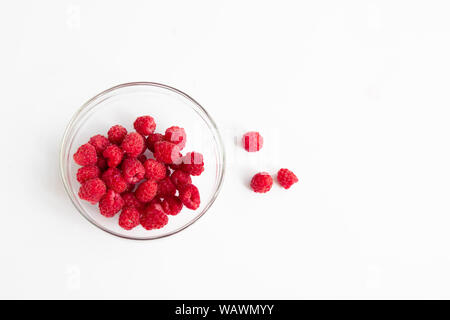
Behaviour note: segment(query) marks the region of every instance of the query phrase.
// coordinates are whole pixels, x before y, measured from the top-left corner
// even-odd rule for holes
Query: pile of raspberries
[[[192,184],[191,176],[199,176],[204,170],[203,155],[197,152],[188,152],[183,157],[181,150],[186,146],[186,134],[183,128],[175,126],[168,128],[164,134],[155,133],[156,125],[153,117],[146,115],[137,118],[134,123],[135,132],[128,132],[122,125],[115,125],[108,130],[107,137],[99,134],[90,138],[89,142],[81,146],[73,156],[76,163],[81,166],[77,172],[77,179],[81,185],[78,194],[81,199],[98,205],[100,213],[106,217],[112,217],[120,212],[119,225],[128,231],[141,224],[146,230],[159,229],[168,224],[168,215],[178,215],[184,206],[194,211],[200,206],[200,195],[197,187]],[[144,154],[148,148],[153,154],[153,158],[147,158]]]
[[[254,175],[250,183],[250,186],[254,192],[259,193],[265,193],[272,189],[273,181],[272,176],[266,172],[261,172]],[[242,140],[242,144],[245,150],[249,152],[257,152],[262,148],[263,144],[263,138],[259,132],[251,131],[244,134]],[[285,189],[289,189],[292,185],[298,182],[297,176],[291,171],[285,168],[283,168],[278,171],[277,176],[277,180],[280,185]]]

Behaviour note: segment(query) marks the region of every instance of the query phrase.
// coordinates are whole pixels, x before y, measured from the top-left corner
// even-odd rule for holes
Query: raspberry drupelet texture
[[[176,187],[175,186],[172,182],[170,178],[171,177],[165,177],[165,178],[159,181],[158,184],[157,196],[162,197],[171,196],[175,195],[176,191]]]
[[[123,156],[123,152],[121,148],[114,144],[112,144],[105,149],[103,153],[103,157],[104,157],[106,161],[108,166],[111,168],[116,167],[122,162]]]
[[[185,147],[186,143],[186,134],[184,129],[180,127],[174,126],[172,126],[165,131],[164,139],[169,142],[176,144],[179,148],[181,150]]]
[[[78,194],[81,200],[82,199],[88,201],[92,204],[95,204],[99,202],[101,198],[105,195],[106,191],[106,186],[104,182],[100,179],[99,178],[96,178],[85,181],[81,186]]]
[[[78,169],[77,174],[77,180],[78,182],[83,183],[88,180],[101,177],[100,176],[100,169],[96,166],[91,165],[89,166],[85,166]]]
[[[136,198],[141,202],[146,203],[151,201],[155,196],[156,195],[158,186],[156,182],[151,180],[147,180],[140,184],[137,189],[135,193]]]
[[[169,215],[177,215],[182,210],[183,206],[183,204],[179,198],[180,197],[172,196],[167,196],[169,197],[165,197],[162,203],[162,207],[164,212]]]
[[[166,177],[166,168],[164,164],[153,159],[148,159],[144,162],[145,174],[145,178],[153,180],[158,181]]]
[[[118,193],[121,193],[126,191],[128,187],[128,185],[124,178],[123,178],[120,170],[116,168],[109,168],[103,173],[101,178],[105,183],[108,188]]]
[[[271,188],[273,184],[273,180],[271,176],[266,172],[262,172],[254,175],[250,183],[250,185],[254,192],[259,193],[263,193],[268,192]]]
[[[121,195],[123,200],[124,200],[124,207],[131,207],[135,208],[139,210],[144,208],[144,204],[139,201],[132,192],[126,192]]]
[[[298,182],[298,179],[296,175],[291,171],[285,168],[283,168],[278,171],[277,176],[278,183],[284,188],[287,189],[289,189],[293,184]]]
[[[181,166],[181,170],[191,175],[195,176],[199,176],[204,170],[204,168],[203,155],[197,152],[189,152],[184,156],[182,165]]]
[[[148,116],[142,116],[137,118],[134,123],[134,127],[136,131],[140,134],[144,136],[147,136],[153,133],[156,127],[156,125],[153,117],[146,115]]]
[[[170,178],[172,182],[175,186],[178,190],[179,189],[185,185],[193,183],[192,182],[191,176],[187,173],[181,170],[176,170],[171,174]]]
[[[199,207],[200,203],[200,195],[198,189],[192,184],[188,184],[190,185],[185,185],[180,191],[180,199],[184,205],[185,206],[190,209],[195,210]]]
[[[112,217],[121,210],[124,204],[124,202],[120,194],[110,189],[106,193],[101,199],[99,203],[99,206],[100,212],[103,216],[108,217]]]
[[[165,136],[159,133],[153,133],[147,136],[146,142],[147,148],[152,152],[154,152],[154,144],[159,141],[163,141]]]
[[[134,158],[128,158],[123,161],[121,168],[122,168],[122,175],[127,183],[131,184],[135,184],[139,182],[143,179],[145,174],[145,170],[143,164],[138,160]]]
[[[99,134],[90,138],[89,143],[94,146],[96,150],[98,155],[102,155],[104,150],[106,149],[106,147],[110,145],[110,141],[104,136]]]
[[[170,164],[178,161],[180,157],[180,150],[178,146],[172,143],[165,141],[159,141],[154,144],[154,150],[155,148],[154,155],[156,160],[163,163]]]
[[[145,211],[140,220],[141,225],[147,230],[158,229],[159,229],[165,226],[168,222],[168,218],[166,214],[162,211],[158,209],[153,206],[148,206]]]
[[[143,137],[143,136],[136,132],[132,132],[128,134],[127,134],[124,139],[121,145],[121,146],[123,150],[129,157],[133,157],[135,158],[142,154],[145,149],[145,141]]]
[[[76,152],[73,156],[74,161],[79,165],[82,166],[95,165],[97,162],[97,153],[95,147],[89,143],[83,144],[85,145],[80,146]]]
[[[258,151],[262,148],[263,144],[263,137],[258,133],[260,132],[247,132],[247,133],[243,135],[242,142],[245,150],[249,152],[254,152]]]
[[[119,224],[122,228],[126,230],[130,230],[139,225],[140,223],[140,213],[137,208],[131,207],[124,207],[119,217]]]
[[[127,134],[127,129],[120,125],[115,125],[109,129],[108,134],[108,138],[110,142],[114,144],[119,145],[123,142],[124,139]]]

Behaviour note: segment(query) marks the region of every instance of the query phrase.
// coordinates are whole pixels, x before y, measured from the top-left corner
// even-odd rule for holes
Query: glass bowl
[[[60,155],[60,167],[62,179],[67,193],[75,207],[86,219],[99,228],[113,235],[129,239],[144,240],[156,239],[172,235],[181,231],[191,225],[206,213],[213,203],[218,195],[224,178],[225,160],[224,146],[220,134],[214,121],[202,106],[191,97],[179,90],[163,84],[148,82],[133,82],[119,85],[102,92],[85,103],[75,114],[69,123],[63,137]],[[140,115],[150,115],[154,118],[157,125],[155,132],[164,133],[165,129],[174,125],[183,127],[187,134],[187,143],[182,152],[195,151],[202,153],[204,157],[205,170],[200,176],[192,177],[193,183],[198,187],[201,198],[201,205],[196,211],[185,208],[176,216],[169,216],[169,222],[164,228],[153,230],[146,230],[140,225],[131,230],[124,230],[118,224],[119,213],[110,219],[99,214],[98,205],[93,205],[78,198],[78,192],[80,185],[76,179],[76,173],[79,167],[73,160],[73,155],[79,146],[87,142],[92,135],[99,134],[107,135],[108,128],[116,124],[120,124],[126,127],[128,131],[134,131],[133,124],[134,120]],[[152,154],[147,150],[146,155]]]

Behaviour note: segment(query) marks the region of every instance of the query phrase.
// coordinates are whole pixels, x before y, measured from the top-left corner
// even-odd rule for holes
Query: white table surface
[[[0,4],[1,166],[0,298],[432,298],[450,298],[450,147],[450,58],[449,1],[122,1],[54,1],[10,1]],[[217,202],[203,218],[182,233],[162,240],[146,242],[123,240],[96,229],[80,216],[66,196],[59,176],[58,151],[64,128],[77,108],[93,95],[116,84],[133,81],[157,81],[186,91],[204,105],[221,127],[229,160],[225,184]],[[250,175],[261,170],[274,172],[282,166],[293,169],[302,181],[287,192],[276,186],[264,196],[250,192],[247,186]],[[268,139],[264,149],[250,158],[233,144],[235,136],[246,130],[259,130]]]

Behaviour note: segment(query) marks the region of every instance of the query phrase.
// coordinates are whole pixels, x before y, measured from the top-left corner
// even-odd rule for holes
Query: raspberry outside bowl
[[[215,122],[201,105],[188,95],[177,89],[163,84],[148,82],[136,82],[118,85],[102,92],[85,103],[75,114],[69,123],[64,134],[61,146],[60,159],[60,170],[64,186],[70,199],[78,211],[90,222],[99,228],[113,235],[129,239],[142,240],[152,240],[172,235],[186,229],[206,213],[219,194],[223,181],[225,169],[225,153],[223,143]],[[204,157],[205,171],[199,176],[193,178],[193,183],[199,188],[201,199],[200,207],[196,211],[185,208],[177,215],[169,217],[169,222],[164,228],[153,230],[146,230],[141,226],[128,230],[122,229],[118,223],[119,213],[110,219],[99,214],[98,205],[92,205],[78,197],[79,184],[76,178],[76,174],[79,167],[73,159],[73,155],[81,145],[87,142],[93,135],[102,134],[106,136],[108,129],[112,126],[118,124],[124,125],[130,131],[134,131],[132,126],[135,119],[142,115],[151,115],[157,123],[156,131],[164,133],[165,129],[175,125],[185,128],[187,135],[187,142],[183,152],[194,151],[202,153]]]

